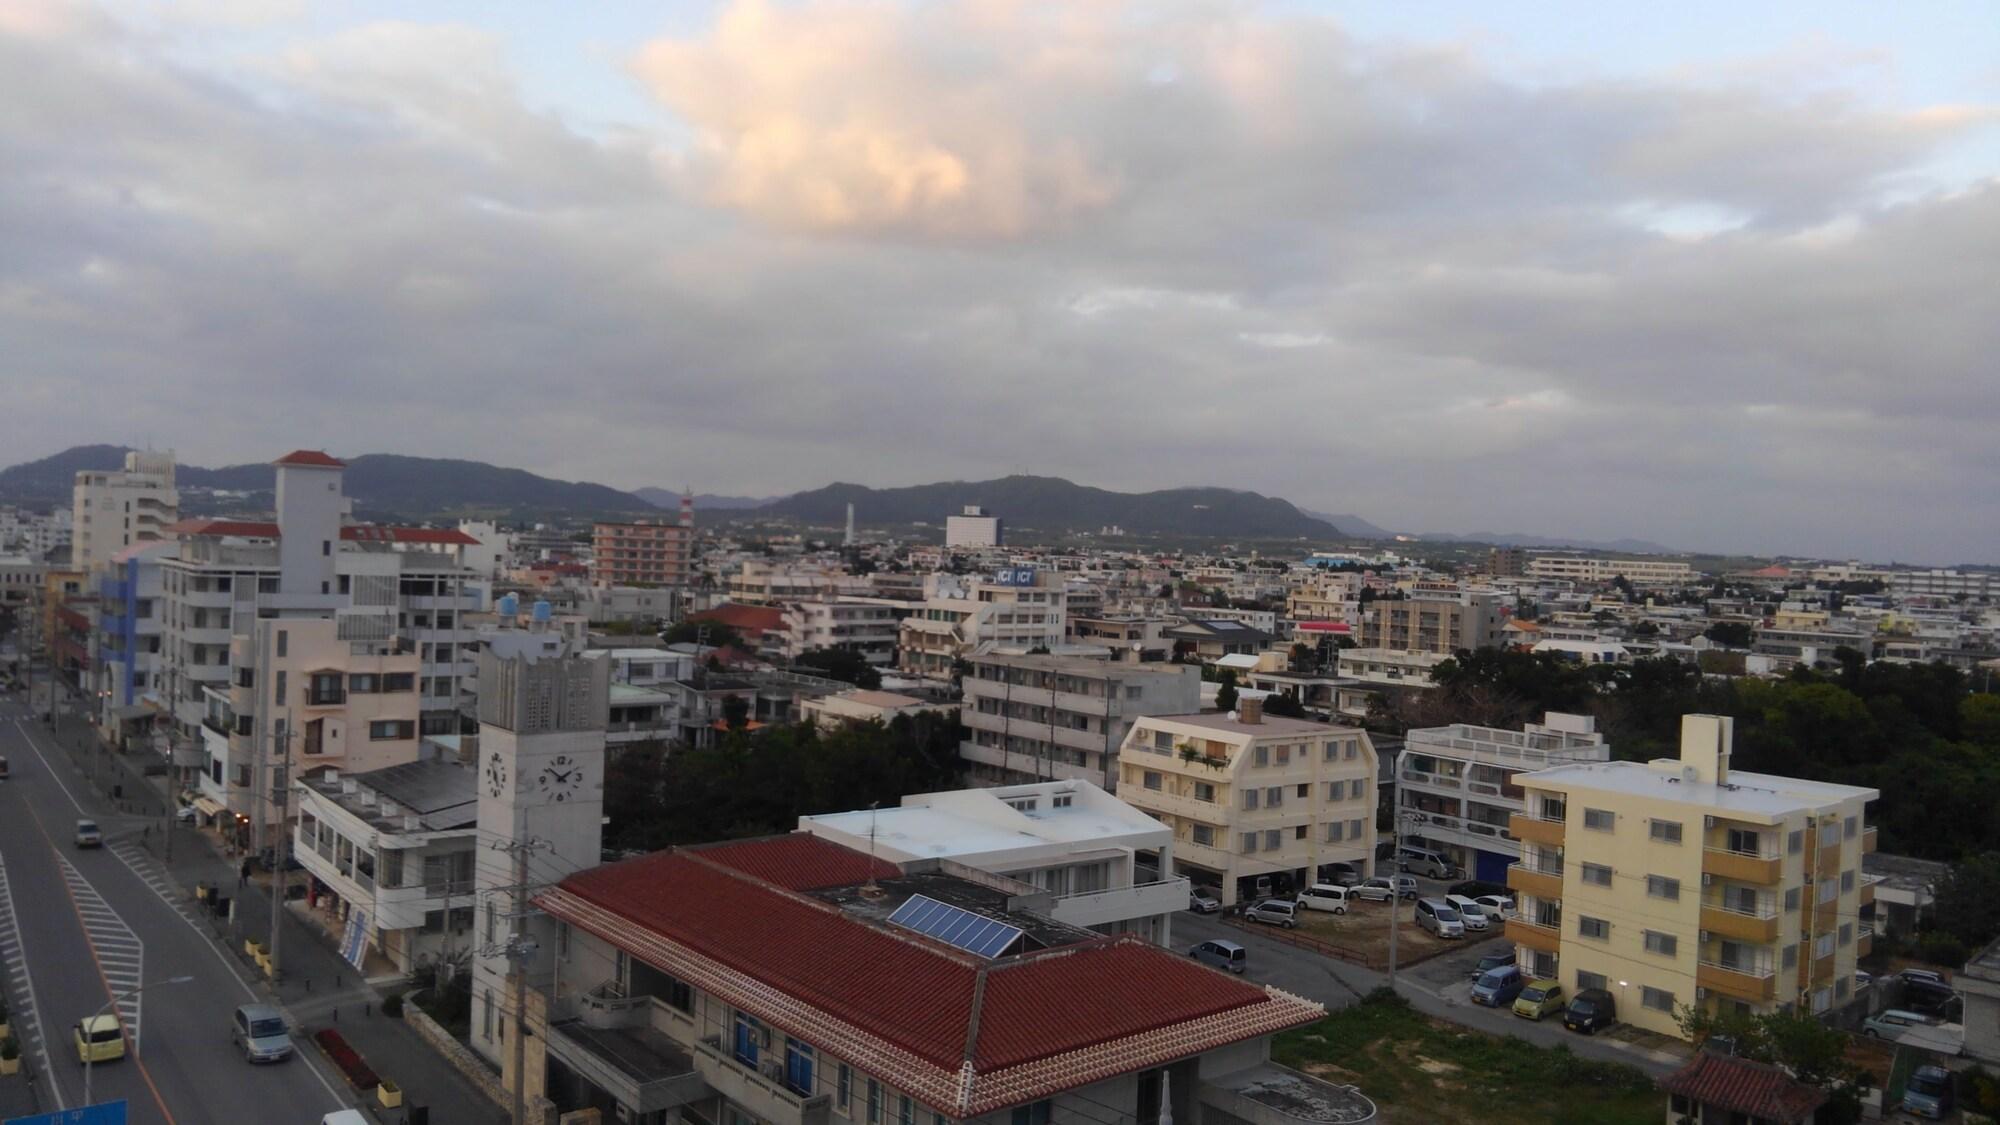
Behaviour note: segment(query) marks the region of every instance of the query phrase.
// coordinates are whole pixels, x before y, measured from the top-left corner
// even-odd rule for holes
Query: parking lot
[[[1388,961],[1390,903],[1359,901],[1350,905],[1348,912],[1340,915],[1318,910],[1301,910],[1296,932],[1333,947],[1349,959],[1376,969],[1386,969]],[[1473,943],[1463,939],[1444,940],[1436,937],[1415,923],[1412,903],[1405,901],[1396,906],[1399,929],[1397,936],[1399,964],[1406,966],[1425,961],[1457,947]]]

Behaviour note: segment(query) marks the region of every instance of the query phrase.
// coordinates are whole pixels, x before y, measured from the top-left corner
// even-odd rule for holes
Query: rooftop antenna
[[[868,835],[870,864],[868,878],[860,890],[862,897],[873,900],[885,897],[885,893],[875,880],[877,820],[877,811],[879,807],[879,800],[870,803],[870,826]]]

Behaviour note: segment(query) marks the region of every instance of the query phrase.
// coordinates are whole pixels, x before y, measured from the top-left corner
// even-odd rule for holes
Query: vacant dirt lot
[[[1309,938],[1332,947],[1332,954],[1377,969],[1386,969],[1388,962],[1388,903],[1359,902],[1344,915],[1308,910],[1302,912],[1300,925],[1290,933]],[[1457,947],[1462,943],[1441,941],[1414,923],[1413,904],[1404,901],[1395,908],[1401,930],[1398,935],[1398,957],[1400,965],[1407,966]]]

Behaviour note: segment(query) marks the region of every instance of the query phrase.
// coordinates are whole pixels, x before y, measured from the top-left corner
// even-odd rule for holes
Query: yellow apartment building
[[[1377,778],[1377,755],[1365,730],[1262,714],[1258,700],[1244,699],[1237,712],[1138,717],[1120,747],[1117,796],[1173,828],[1173,870],[1161,876],[1185,875],[1200,887],[1211,887],[1225,905],[1275,892],[1282,883],[1296,890],[1318,879],[1323,868],[1336,862],[1350,863],[1365,875],[1372,874]]]
[[[1616,998],[1619,1018],[1642,1028],[1678,1035],[1678,1008],[1824,1011],[1853,997],[1856,960],[1868,952],[1873,934],[1859,916],[1874,887],[1861,873],[1862,856],[1875,848],[1875,831],[1863,822],[1864,805],[1880,796],[1876,790],[1730,770],[1732,720],[1726,716],[1684,715],[1679,758],[1566,765],[1516,776],[1525,804],[1509,823],[1523,854],[1507,873],[1518,907],[1506,928],[1520,964],[1535,976],[1557,979],[1569,991],[1604,987]]]

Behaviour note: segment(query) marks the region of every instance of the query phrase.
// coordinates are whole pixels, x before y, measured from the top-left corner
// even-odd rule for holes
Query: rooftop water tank
[[[545,623],[552,620],[552,606],[548,601],[539,599],[531,605],[531,621],[539,623]]]
[[[517,617],[519,610],[519,600],[517,595],[509,593],[500,598],[497,605],[497,613],[501,618],[510,620]]]

